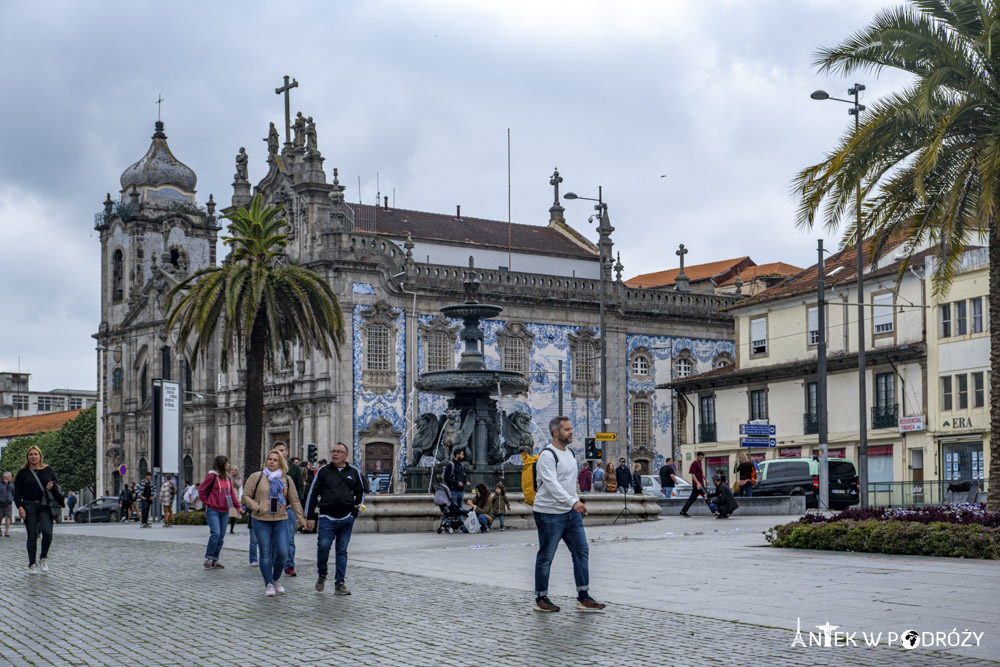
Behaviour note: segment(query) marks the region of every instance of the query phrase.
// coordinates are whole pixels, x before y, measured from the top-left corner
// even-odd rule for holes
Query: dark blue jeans
[[[276,521],[253,520],[252,527],[260,550],[259,567],[266,584],[273,584],[280,579],[285,566],[287,557],[288,540],[286,520]]]
[[[288,545],[287,548],[287,560],[286,565],[289,567],[295,567],[295,536],[297,524],[297,519],[293,509],[289,505],[286,509],[288,519],[286,520]]]
[[[336,520],[320,517],[318,524],[317,559],[317,571],[320,576],[328,576],[328,563],[331,547],[336,541],[335,554],[335,583],[341,583],[345,581],[349,543],[355,520],[351,515],[343,519]]]
[[[574,510],[561,514],[549,514],[533,512],[539,539],[539,547],[536,558],[535,573],[535,589],[537,598],[548,595],[548,584],[551,562],[560,540],[565,542],[571,554],[577,591],[587,591],[589,587],[589,548],[583,524],[582,516]]]
[[[257,565],[259,562],[259,546],[256,538],[256,534],[253,528],[253,521],[252,517],[248,517],[248,527],[250,536],[249,553],[249,561],[251,565]]]
[[[46,558],[52,541],[53,533],[53,516],[48,506],[36,501],[27,501],[22,504],[26,514],[24,522],[27,538],[27,549],[30,565],[36,564],[36,555],[38,538],[41,534],[41,558]]]
[[[451,490],[451,497],[452,501],[460,510],[463,506],[464,498],[464,490]]]
[[[219,559],[228,523],[228,511],[219,511],[208,507],[205,512],[206,516],[206,521],[209,527],[210,535],[205,554],[205,559],[216,561]]]

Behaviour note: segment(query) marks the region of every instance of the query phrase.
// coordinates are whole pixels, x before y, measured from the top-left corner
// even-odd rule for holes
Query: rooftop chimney
[[[456,214],[456,219],[461,220],[461,206],[457,204],[456,209],[457,209]]]
[[[388,196],[384,196],[384,207],[387,211],[388,209]]]

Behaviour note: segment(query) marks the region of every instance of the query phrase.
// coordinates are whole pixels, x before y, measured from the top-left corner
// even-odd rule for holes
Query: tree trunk
[[[1000,327],[997,335],[993,335],[994,326],[1000,326],[1000,230],[994,217],[990,222],[989,237],[989,306],[990,328],[991,369],[990,392],[990,418],[989,469],[988,473],[989,485],[986,508],[990,511],[1000,511],[1000,371]]]
[[[243,474],[245,479],[261,469],[262,459],[263,415],[264,389],[265,331],[266,324],[263,317],[258,314],[254,322],[247,352],[246,394],[244,418],[246,426],[246,433]]]

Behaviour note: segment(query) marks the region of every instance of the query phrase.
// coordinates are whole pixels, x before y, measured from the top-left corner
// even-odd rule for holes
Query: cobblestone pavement
[[[66,535],[57,535],[47,575],[27,576],[22,537],[0,543],[0,615],[6,621],[0,630],[0,664],[21,665],[475,665],[498,664],[582,665],[624,662],[633,665],[757,664],[762,665],[996,665],[980,659],[898,647],[792,648],[793,631],[618,604],[599,614],[569,611],[542,615],[531,610],[529,592],[360,567],[349,569],[350,598],[314,592],[314,566],[305,563],[299,578],[284,578],[288,594],[266,600],[258,570],[243,566],[237,552],[224,551],[227,569],[210,571],[201,567],[202,545]],[[570,599],[556,598],[556,602],[570,607]]]

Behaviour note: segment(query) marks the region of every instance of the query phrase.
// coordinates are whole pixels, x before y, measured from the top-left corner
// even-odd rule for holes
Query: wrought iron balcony
[[[807,435],[812,434],[817,434],[819,429],[818,418],[818,413],[803,413],[803,433]]]
[[[898,404],[892,404],[894,405],[876,406],[871,408],[871,429],[896,428],[898,424]]]
[[[716,431],[716,423],[701,423],[699,426],[699,443],[717,442]]]

